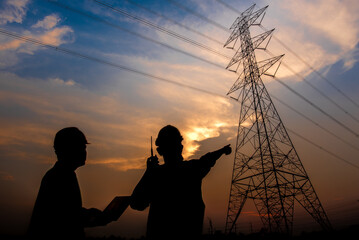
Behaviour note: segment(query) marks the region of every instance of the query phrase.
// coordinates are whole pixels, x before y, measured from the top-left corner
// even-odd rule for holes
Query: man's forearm
[[[230,145],[229,145],[224,146],[224,147],[213,152],[210,152],[201,157],[200,159],[206,161],[210,162],[212,165],[213,166],[218,159],[224,154],[228,155],[229,154],[231,153],[231,149]]]

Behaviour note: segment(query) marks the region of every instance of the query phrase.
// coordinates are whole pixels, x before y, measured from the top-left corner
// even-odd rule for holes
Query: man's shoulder
[[[43,177],[41,183],[43,184],[41,185],[48,184],[49,184],[57,180],[55,179],[58,179],[58,173],[53,168],[53,167],[51,168],[47,171]]]
[[[54,166],[47,171],[42,180],[42,182],[55,182],[60,181],[64,179],[68,179],[70,176],[76,174],[71,172],[65,171],[60,167],[56,164]]]
[[[50,178],[54,176],[55,174],[56,176],[56,168],[55,170],[53,165],[50,169],[48,169],[43,178],[44,179]]]

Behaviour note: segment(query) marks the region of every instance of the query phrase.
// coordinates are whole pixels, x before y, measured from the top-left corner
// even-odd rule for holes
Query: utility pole
[[[254,4],[237,18],[230,28],[232,32],[224,46],[230,48],[234,48],[239,38],[240,46],[226,69],[237,73],[240,66],[242,70],[238,78],[227,94],[238,101],[241,105],[230,194],[226,222],[226,233],[233,232],[236,226],[236,222],[247,199],[253,200],[264,227],[267,231],[288,234],[292,234],[293,226],[294,204],[295,199],[325,230],[331,230],[331,225],[290,138],[272,101],[261,78],[262,74],[274,77],[280,65],[281,60],[284,55],[277,56],[263,61],[257,62],[255,54],[256,49],[266,50],[274,29],[263,33],[252,38],[249,31],[250,26],[260,25],[264,17],[267,6],[254,12]],[[268,70],[275,65],[279,65],[273,74],[269,74]],[[234,93],[236,97],[232,97]]]

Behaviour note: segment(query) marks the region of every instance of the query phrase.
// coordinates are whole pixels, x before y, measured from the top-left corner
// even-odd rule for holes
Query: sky
[[[299,1],[269,0],[184,0],[179,7],[176,0],[132,1],[100,0],[113,8],[100,5],[92,0],[71,1],[67,0],[54,2],[42,0],[5,0],[0,2],[0,28],[58,48],[41,47],[0,33],[0,234],[22,234],[26,231],[42,177],[57,161],[52,146],[55,133],[64,127],[75,126],[84,132],[89,142],[87,164],[77,170],[84,206],[104,209],[114,196],[129,196],[145,170],[145,160],[150,154],[150,137],[156,138],[158,131],[167,124],[177,126],[184,138],[184,159],[194,159],[229,144],[235,147],[240,105],[226,94],[239,76],[225,69],[235,50],[222,47],[231,33],[227,30],[240,13],[256,2],[256,9],[269,5],[262,23],[265,29],[276,29],[266,51],[256,50],[257,62],[277,55],[286,54],[275,78],[262,77],[284,124],[288,128],[291,139],[334,228],[338,229],[359,223],[359,163],[358,159],[359,105],[358,91],[359,55],[359,3],[355,0],[305,0]],[[203,232],[208,231],[209,219],[217,230],[224,230],[234,155],[221,157],[203,182],[203,196],[206,207]],[[118,235],[128,237],[138,237],[144,234],[148,210],[141,213],[128,208],[119,220],[106,226],[86,230],[88,236]],[[238,229],[243,232],[259,230],[261,226],[253,204],[248,200],[239,219]],[[294,231],[299,231],[319,228],[300,206],[295,206]],[[263,32],[263,28],[254,25],[251,29],[252,37]],[[301,98],[275,80],[280,80],[300,94]],[[122,14],[114,8],[126,11],[131,16]],[[133,16],[147,21],[138,22]]]

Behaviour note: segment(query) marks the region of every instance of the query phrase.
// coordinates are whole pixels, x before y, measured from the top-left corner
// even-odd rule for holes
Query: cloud
[[[184,154],[185,157],[189,157],[195,155],[200,146],[200,142],[211,138],[215,138],[220,136],[222,132],[224,132],[223,128],[229,127],[229,123],[221,122],[219,122],[219,119],[214,119],[214,121],[210,121],[210,123],[205,123],[205,124],[200,121],[196,122],[192,122],[186,129],[183,134],[185,136],[186,142],[186,146]],[[207,124],[209,125],[204,125]]]
[[[359,17],[357,13],[359,10],[359,6],[355,0],[314,0],[292,1],[272,0],[270,1],[264,0],[254,9],[257,10],[264,5],[269,5],[262,23],[266,29],[276,28],[274,35],[267,48],[272,54],[257,50],[256,55],[257,61],[259,61],[283,54],[285,54],[282,64],[276,76],[280,78],[290,78],[301,81],[296,76],[295,72],[307,77],[312,71],[307,64],[318,70],[334,63],[343,58],[346,60],[346,65],[349,69],[356,62],[355,58],[349,58],[347,53],[355,49],[359,36]],[[225,26],[231,26],[232,22],[237,18],[238,14],[225,8],[217,8],[214,10],[208,10],[207,14],[213,19]],[[224,38],[223,42],[231,35],[222,31],[208,24],[203,24],[199,26],[207,35]],[[263,29],[255,26],[250,28],[252,37],[264,31]],[[243,11],[250,6],[250,3],[239,6],[232,3],[234,7],[240,7],[239,11]],[[284,46],[277,41],[277,38],[297,54],[294,54]],[[207,43],[210,47],[216,48],[214,43]],[[297,55],[307,63],[303,63],[296,55]],[[232,56],[235,54],[228,52],[228,55]],[[203,42],[199,38],[198,42]],[[224,52],[229,50],[219,50]],[[236,47],[239,47],[239,40],[238,43]],[[295,71],[290,70],[287,66]]]
[[[34,25],[32,31],[27,30],[23,31],[22,35],[31,38],[36,39],[47,44],[55,46],[59,46],[63,44],[73,42],[73,29],[68,26],[57,26],[61,19],[56,15],[52,14],[39,21]],[[4,67],[8,67],[17,64],[19,59],[16,55],[20,53],[33,54],[42,47],[32,44],[30,44],[24,41],[8,37],[0,39],[0,66]]]
[[[37,38],[47,44],[52,44],[50,45],[58,46],[65,43],[71,42],[72,41],[64,38],[68,36],[66,35],[73,32],[73,31],[71,27],[67,26],[63,26],[61,27],[55,28],[48,31],[46,33],[39,36]]]
[[[156,95],[161,97],[162,101],[165,101],[173,110],[172,116],[167,121],[174,121],[178,123],[178,127],[184,137],[184,150],[183,154],[185,158],[190,157],[195,154],[200,146],[200,142],[210,138],[214,138],[220,136],[223,131],[237,123],[237,121],[233,119],[238,117],[233,115],[233,106],[230,101],[221,97],[216,97],[205,94],[199,94],[191,90],[182,89],[179,91],[178,87],[173,85],[164,86],[158,82],[151,83],[151,92]],[[192,84],[196,84],[195,80],[193,80]]]
[[[15,65],[19,60],[17,54],[11,51],[1,51],[0,49],[0,68],[4,68]]]
[[[343,65],[344,71],[347,71],[353,68],[356,62],[358,61],[359,57],[359,51],[358,49],[354,49],[356,50],[350,51],[344,56],[343,61]]]
[[[343,50],[349,50],[355,47],[357,43],[359,34],[359,29],[358,25],[359,21],[359,17],[357,14],[359,7],[357,3],[353,1],[327,0],[322,0],[310,1],[287,1],[281,4],[284,8],[290,11],[290,14],[294,20],[311,29],[339,46]]]
[[[9,41],[1,44],[0,47],[0,51],[9,50],[13,50],[18,49],[23,43],[24,45],[24,42],[19,40],[11,40],[13,41]]]
[[[74,86],[76,84],[73,80],[69,79],[71,80],[65,80],[58,78],[50,78],[49,81],[55,83],[53,84],[61,85],[70,86]]]
[[[122,171],[126,171],[136,169],[143,169],[145,161],[144,156],[140,158],[103,158],[95,160],[91,160],[86,164],[95,165],[104,165],[107,167],[117,170]]]
[[[85,132],[91,143],[91,154],[88,164],[101,164],[114,169],[123,171],[131,169],[145,168],[145,159],[149,153],[149,136],[156,137],[159,130],[167,124],[172,124],[179,128],[185,139],[184,143],[185,147],[184,154],[186,158],[194,155],[201,141],[218,136],[237,121],[233,121],[231,111],[233,106],[225,99],[204,94],[199,94],[189,89],[183,89],[179,90],[177,86],[147,79],[146,83],[139,84],[131,93],[113,83],[107,92],[88,91],[81,85],[76,83],[76,78],[65,80],[57,77],[44,80],[20,78],[14,74],[2,72],[0,81],[1,89],[0,106],[7,106],[2,113],[3,119],[0,124],[6,129],[0,136],[0,146],[10,148],[14,151],[13,156],[17,156],[21,159],[28,159],[24,153],[40,147],[41,150],[36,150],[37,155],[32,155],[31,161],[48,163],[46,155],[51,147],[51,140],[56,131],[67,126],[77,126]],[[125,96],[124,92],[141,100],[133,103]],[[178,64],[175,68],[182,69]],[[10,113],[7,109],[12,109]]]
[[[95,146],[97,152],[101,148],[106,150],[106,156],[97,155],[93,161],[99,163],[119,169],[130,169],[140,165],[141,154],[149,152],[148,136],[156,136],[158,130],[166,124],[172,124],[178,127],[185,138],[184,157],[189,157],[195,154],[202,141],[219,136],[229,128],[236,126],[238,116],[234,110],[235,106],[225,99],[183,88],[159,81],[148,79],[140,83],[134,83],[131,91],[122,90],[115,84],[104,84],[109,90],[104,93],[100,91],[88,91],[84,85],[78,84],[75,76],[68,79],[54,77],[44,80],[28,80],[35,83],[34,87],[24,79],[17,81],[19,88],[10,92],[4,92],[5,97],[28,111],[38,119],[52,119],[48,128],[57,129],[58,123],[73,123],[91,130],[99,147]],[[167,78],[205,90],[225,95],[237,76],[223,69],[215,68],[203,63],[199,63],[192,59],[187,59],[170,51],[160,49],[156,56],[163,61],[149,57],[138,57],[128,56],[112,53],[103,55],[108,59],[131,66],[135,66],[142,71]],[[285,31],[279,32],[281,39],[286,42],[294,42],[295,49],[307,53],[312,64],[330,64],[336,57],[336,53],[329,53],[317,42],[312,42],[305,39],[305,33],[292,29],[289,34]],[[57,45],[61,45],[65,40],[61,36],[72,31],[68,26],[58,27],[60,20],[56,15],[50,15],[39,21],[32,27],[33,33],[42,41]],[[21,49],[21,43],[13,42],[3,46],[32,53],[33,49]],[[193,52],[207,59],[217,58],[205,51],[192,49]],[[305,71],[305,66],[294,61],[290,65],[298,71]],[[206,31],[212,35],[217,32],[206,25]],[[112,146],[121,146],[121,149],[132,149],[125,153]],[[175,42],[177,46],[188,48],[183,42]],[[133,159],[129,162],[123,161],[125,159]],[[285,24],[281,29],[287,30]],[[99,126],[105,130],[97,130]],[[289,62],[295,58],[289,58]],[[36,126],[42,126],[37,122]]]
[[[342,58],[347,59],[346,66],[351,67],[356,61],[352,58],[346,58],[349,52],[354,50],[358,41],[359,35],[359,17],[357,13],[359,10],[359,6],[356,1],[350,0],[341,1],[339,0],[321,0],[311,1],[307,0],[301,1],[277,1],[271,1],[263,23],[267,28],[276,27],[274,34],[277,38],[292,50],[304,61],[318,70],[334,63]],[[306,76],[312,72],[309,67],[276,40],[273,38],[269,46],[269,50],[277,54],[285,53],[284,63],[292,68],[294,71]],[[281,78],[293,76],[293,72],[286,67],[282,65],[278,73]]]
[[[0,149],[8,149],[3,154],[12,156],[19,160],[28,160],[45,163],[51,147],[52,138],[56,131],[67,126],[77,126],[84,131],[90,140],[93,154],[90,158],[93,163],[102,163],[109,167],[124,170],[142,166],[144,161],[137,161],[135,156],[142,159],[143,155],[139,151],[145,142],[144,134],[148,134],[149,127],[155,119],[143,116],[142,112],[125,105],[126,101],[120,100],[117,94],[105,96],[89,92],[77,84],[73,84],[74,80],[65,80],[58,78],[53,78],[46,81],[35,79],[24,79],[13,74],[1,72],[1,83],[0,105],[7,107],[0,112],[2,118],[1,122],[2,130],[0,136]],[[37,155],[30,155],[33,150]],[[121,159],[128,159],[122,163]]]
[[[3,7],[0,11],[0,25],[5,25],[5,24],[14,22],[18,23],[22,23],[23,20],[26,15],[27,8],[26,7],[29,1],[27,0],[7,0],[4,4],[3,2]]]
[[[66,26],[61,26],[63,27],[57,27],[41,33],[32,33],[26,30],[24,36],[36,39],[50,45],[59,46],[62,44],[70,42],[72,41],[67,39],[68,35],[74,31],[70,27]],[[8,41],[0,43],[0,51],[11,50],[20,50],[21,52],[25,52],[29,54],[33,54],[35,50],[39,49],[39,47],[34,47],[34,45],[31,45],[24,41],[18,40],[17,39],[13,40],[9,38],[8,37]]]
[[[42,20],[39,21],[31,27],[35,28],[43,28],[48,30],[53,28],[59,23],[61,19],[56,14],[52,14],[47,16]]]
[[[191,86],[224,96],[220,97],[211,95],[184,88],[160,81],[149,80],[149,83],[140,85],[139,90],[143,95],[148,93],[161,99],[158,103],[152,99],[154,106],[161,106],[165,103],[164,109],[170,108],[171,116],[166,117],[167,121],[163,124],[172,124],[178,127],[185,139],[184,144],[184,150],[183,154],[186,159],[193,156],[199,148],[202,140],[218,137],[222,132],[237,123],[237,116],[232,115],[233,106],[228,99],[224,98],[232,82],[226,80],[235,78],[234,74],[224,69],[210,67],[207,63],[194,63],[192,58],[182,62],[178,60],[172,59],[172,51],[162,51],[159,53],[161,55],[160,59],[166,59],[166,61],[144,57],[133,57],[115,54],[105,54],[106,58],[110,58],[114,61],[119,62],[123,62],[128,65],[160,77],[164,77],[173,81]],[[200,51],[204,58],[208,59],[212,57],[209,52]],[[182,43],[178,43],[182,49]]]

